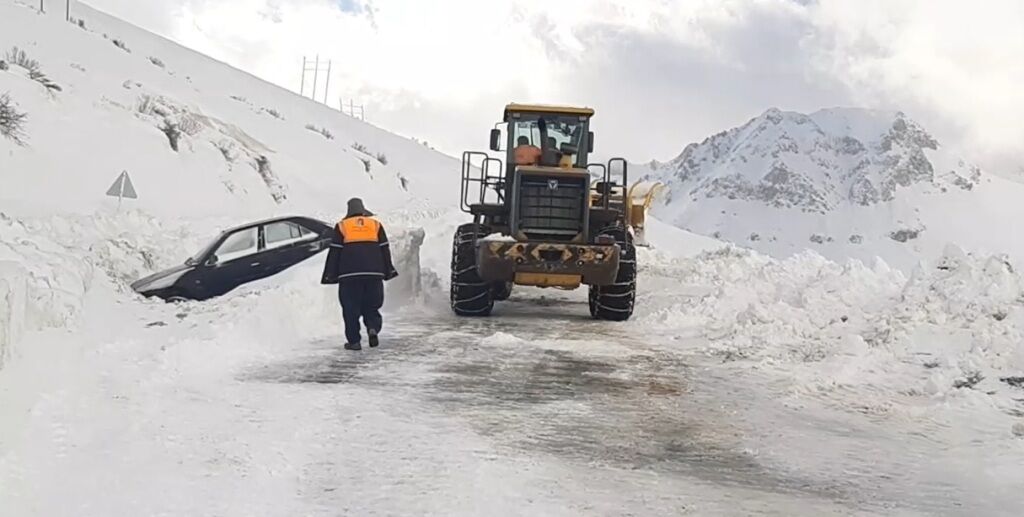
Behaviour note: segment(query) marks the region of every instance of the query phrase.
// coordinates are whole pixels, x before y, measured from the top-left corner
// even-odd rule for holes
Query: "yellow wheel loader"
[[[458,228],[453,241],[450,300],[453,311],[460,316],[490,316],[495,302],[509,298],[514,285],[567,289],[589,286],[590,315],[603,320],[623,321],[630,318],[634,308],[637,271],[636,255],[630,223],[632,203],[627,188],[627,160],[615,157],[606,164],[590,164],[587,158],[594,148],[594,135],[589,126],[594,112],[591,108],[540,105],[510,104],[505,107],[503,119],[490,133],[490,151],[500,153],[501,159],[484,152],[465,152],[462,157],[461,208],[474,219]]]

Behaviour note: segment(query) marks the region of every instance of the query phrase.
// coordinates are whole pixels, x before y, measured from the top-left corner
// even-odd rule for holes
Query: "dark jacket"
[[[347,278],[368,278],[377,277],[388,280],[398,275],[392,262],[390,247],[384,227],[370,215],[349,215],[335,226],[321,281],[322,284],[335,284]]]

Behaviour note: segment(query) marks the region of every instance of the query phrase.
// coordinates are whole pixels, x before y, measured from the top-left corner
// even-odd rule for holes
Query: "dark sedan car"
[[[333,228],[329,223],[306,217],[282,217],[239,226],[223,232],[201,251],[180,265],[143,278],[132,284],[133,290],[147,297],[158,297],[168,301],[204,300],[225,294],[241,285],[277,274],[327,249]]]

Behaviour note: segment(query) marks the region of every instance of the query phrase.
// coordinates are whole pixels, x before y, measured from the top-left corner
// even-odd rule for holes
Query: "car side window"
[[[215,252],[218,263],[223,263],[254,254],[258,251],[258,228],[250,228],[232,233],[218,248]]]
[[[272,249],[303,241],[309,240],[315,236],[311,231],[301,226],[291,222],[277,222],[264,226],[264,237],[266,249]]]

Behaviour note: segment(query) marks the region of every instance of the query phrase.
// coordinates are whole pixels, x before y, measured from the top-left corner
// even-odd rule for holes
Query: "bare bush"
[[[123,50],[128,53],[131,53],[131,50],[127,47],[126,43],[122,40],[116,38],[112,40],[112,41],[115,46]]]
[[[154,57],[150,56],[148,59],[152,64],[160,68],[165,68],[165,64],[161,59]]]
[[[62,87],[55,83],[44,74],[44,73],[37,69],[29,71],[29,77],[33,80],[39,83],[49,90],[52,91],[62,91]]]
[[[5,71],[9,70],[9,66],[5,60],[0,60],[0,71]]]
[[[263,111],[276,118],[280,120],[284,120],[284,118],[280,112],[279,112],[275,109],[271,109],[263,108]]]
[[[370,173],[371,171],[371,162],[369,159],[361,158],[360,159],[363,163],[365,168],[365,172]]]
[[[304,127],[309,130],[320,134],[326,138],[326,139],[330,140],[335,139],[333,135],[330,131],[325,128],[319,128],[312,124],[308,124]]]
[[[377,161],[386,166],[388,164],[388,160],[385,154],[379,152],[376,156]]]
[[[26,136],[24,130],[24,125],[27,118],[27,114],[17,110],[13,102],[8,94],[4,93],[0,98],[0,134],[20,145],[24,145]]]
[[[29,58],[25,51],[20,49],[16,45],[7,55],[7,61],[11,64],[16,65],[28,71],[37,70],[40,68],[39,62],[33,59]]]
[[[244,97],[235,95],[231,95],[230,98],[236,101],[244,103],[247,103],[247,99]]]
[[[50,79],[43,73],[39,62],[29,57],[25,51],[15,46],[7,55],[7,61],[24,69],[28,72],[29,78],[41,84],[50,91],[62,91],[61,87]]]
[[[69,22],[75,25],[84,30],[87,30],[86,23],[84,19],[78,19],[71,17],[73,18],[70,18]]]
[[[176,152],[179,150],[179,141],[181,136],[181,132],[177,124],[167,119],[165,119],[162,126],[159,128],[167,137],[172,150]]]
[[[362,144],[357,142],[354,142],[351,146],[351,148],[359,152],[360,152],[368,154],[367,148]]]

